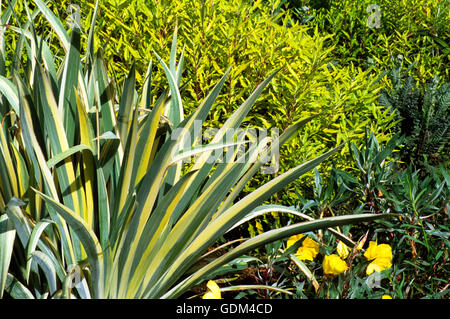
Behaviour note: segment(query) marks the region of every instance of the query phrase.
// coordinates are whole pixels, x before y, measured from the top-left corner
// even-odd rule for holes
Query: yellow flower
[[[306,237],[302,244],[303,246],[304,247],[312,249],[318,251],[320,247],[319,244],[312,239],[308,237]]]
[[[341,241],[340,240],[337,246],[337,251],[339,256],[343,259],[347,258],[350,252],[350,248]]]
[[[203,295],[202,299],[222,299],[219,286],[213,280],[209,280],[207,284],[208,291]]]
[[[307,260],[312,261],[315,257],[317,253],[313,249],[302,247],[300,247],[297,251],[295,255],[298,259],[303,260]]]
[[[377,242],[371,241],[369,242],[369,246],[365,252],[364,255],[368,260],[372,260],[376,258],[376,252]]]
[[[323,269],[325,274],[337,275],[349,269],[345,261],[341,259],[338,255],[334,254],[331,255],[327,256],[324,257],[323,264]]]
[[[366,274],[369,275],[374,272],[382,271],[391,267],[392,265],[392,259],[393,257],[392,252],[392,248],[387,244],[382,244],[378,245],[376,241],[370,241],[369,246],[364,255],[367,259],[373,261],[369,265],[366,270]]]
[[[387,258],[377,258],[371,262],[368,266],[366,270],[366,274],[369,275],[373,273],[374,272],[379,272],[389,268],[392,266],[391,260]]]
[[[295,255],[298,259],[303,260],[308,260],[312,261],[316,256],[318,253],[320,248],[319,244],[312,239],[308,237],[306,237],[303,241],[301,246],[297,251]],[[298,234],[290,237],[287,242],[286,248],[288,248],[304,237],[306,236],[302,234]]]
[[[389,295],[384,295],[380,298],[383,299],[394,299]]]
[[[383,258],[387,258],[392,259],[392,251],[391,247],[387,244],[382,244],[378,245],[376,241],[369,241],[369,246],[364,254],[365,257],[369,260],[371,260],[382,257]]]

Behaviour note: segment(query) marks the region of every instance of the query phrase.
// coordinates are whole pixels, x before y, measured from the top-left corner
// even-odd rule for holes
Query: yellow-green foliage
[[[96,50],[101,42],[110,75],[120,80],[124,78],[132,60],[136,60],[137,78],[138,85],[143,83],[148,61],[154,56],[153,51],[168,61],[174,29],[178,27],[178,42],[184,44],[185,55],[182,96],[186,113],[191,113],[231,64],[232,71],[211,113],[207,126],[218,127],[244,100],[260,82],[276,69],[283,68],[255,105],[251,116],[247,117],[243,124],[259,127],[277,127],[282,130],[295,121],[314,113],[324,112],[324,116],[306,127],[292,143],[281,151],[280,157],[285,159],[279,164],[282,171],[316,155],[324,149],[351,139],[357,144],[367,126],[375,132],[380,141],[388,140],[391,115],[374,103],[379,88],[369,86],[375,80],[375,74],[353,66],[335,67],[331,64],[332,39],[293,21],[288,13],[275,9],[281,1],[276,1],[271,5],[265,1],[227,0],[202,1],[184,0],[177,1],[103,0],[100,5],[95,31],[96,37]],[[53,9],[59,12],[62,17],[67,16],[67,3],[80,5],[84,33],[82,37],[86,40],[94,5],[90,0],[59,2]],[[161,91],[164,81],[162,70],[155,70],[152,80],[154,97]],[[346,167],[348,150],[344,148],[340,156],[334,159],[337,165]],[[264,175],[262,179],[272,178]]]
[[[305,5],[311,7],[309,13],[299,13],[299,18],[312,14],[315,18],[306,23],[311,26],[318,26],[320,32],[333,34],[333,42],[338,47],[332,52],[342,65],[351,61],[363,65],[376,62],[379,67],[390,69],[395,66],[391,57],[402,55],[408,65],[416,60],[418,67],[415,71],[415,77],[419,78],[422,84],[431,80],[434,74],[438,74],[443,78],[449,79],[450,71],[448,67],[450,50],[449,42],[450,32],[450,0],[366,0],[356,1],[352,0],[330,1],[330,6],[326,8],[313,6],[310,0],[301,0],[297,1],[286,1],[293,12]],[[372,14],[368,10],[369,5],[379,5],[380,21],[380,28],[368,27],[368,20]]]

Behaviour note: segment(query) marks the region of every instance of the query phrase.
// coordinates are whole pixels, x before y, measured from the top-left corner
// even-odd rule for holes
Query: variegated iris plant
[[[175,298],[201,282],[210,279],[216,269],[260,245],[304,232],[375,219],[382,216],[369,214],[335,217],[315,220],[282,206],[259,206],[269,197],[337,151],[333,149],[276,177],[238,201],[238,194],[264,164],[260,158],[253,161],[261,147],[246,148],[244,155],[234,151],[226,162],[219,162],[215,150],[227,148],[227,153],[243,140],[230,143],[223,142],[227,130],[238,128],[254,103],[276,72],[263,81],[216,133],[211,143],[200,147],[188,138],[193,132],[195,121],[204,122],[227,77],[227,72],[193,113],[185,117],[179,89],[183,64],[183,53],[176,64],[176,31],[173,39],[170,63],[166,64],[155,54],[167,77],[168,88],[153,100],[151,94],[151,61],[141,95],[135,91],[135,72],[132,66],[119,97],[115,93],[100,50],[93,52],[94,22],[90,27],[86,53],[81,55],[79,27],[74,23],[69,34],[58,19],[41,0],[35,0],[35,12],[27,10],[28,22],[21,26],[6,26],[11,17],[16,0],[2,14],[1,33],[14,32],[20,38],[8,78],[6,70],[4,42],[1,47],[0,112],[0,297],[6,291],[8,295],[17,298],[75,297],[80,298]],[[306,222],[275,229],[249,239],[220,257],[202,267],[197,266],[203,255],[222,235],[251,218],[271,211],[288,212],[307,218]],[[33,21],[42,14],[57,36],[66,54],[58,70],[47,42],[36,34]],[[282,145],[311,117],[294,124],[271,142],[269,150]],[[184,165],[182,159],[197,154],[195,164]],[[81,270],[78,284],[73,288],[74,269]],[[334,230],[332,231],[349,245],[354,244],[347,238]],[[24,68],[19,67],[22,53],[26,55]]]

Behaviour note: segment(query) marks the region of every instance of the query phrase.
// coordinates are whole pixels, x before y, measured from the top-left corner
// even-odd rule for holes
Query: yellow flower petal
[[[337,275],[349,269],[345,261],[341,259],[338,255],[334,254],[331,255],[327,256],[325,256],[323,263],[323,269],[325,274]]]
[[[212,280],[209,280],[207,284],[207,287],[208,291],[203,295],[202,299],[222,299],[221,296],[220,288],[217,284],[217,283]]]
[[[308,260],[312,261],[315,257],[317,255],[318,251],[315,250],[307,247],[300,247],[297,251],[295,255],[298,259],[303,260]]]
[[[315,250],[319,250],[320,247],[319,244],[312,239],[308,237],[303,241],[302,246],[314,249]]]
[[[315,258],[319,251],[320,245],[312,239],[308,237],[307,237],[303,240],[301,248],[300,246],[296,253],[297,254],[295,254],[298,259],[303,260],[308,260],[312,261]],[[290,237],[287,242],[286,249],[295,244],[297,241],[302,239],[302,238],[306,236],[302,234],[298,234]]]
[[[366,274],[369,275],[373,273],[374,272],[378,272],[382,270],[380,266],[376,264],[372,263],[370,263],[367,268],[366,270]]]
[[[368,260],[372,260],[376,258],[376,252],[377,242],[375,241],[370,241],[369,244],[369,246],[365,252],[364,255]]]
[[[369,265],[366,270],[366,274],[369,275],[374,272],[382,271],[391,267],[392,265],[392,259],[393,257],[392,252],[392,248],[387,244],[383,244],[377,245],[377,242],[371,241],[368,248],[364,254],[367,259],[373,261]]]
[[[392,248],[387,244],[381,244],[377,246],[376,253],[376,258],[388,258],[388,259],[392,260],[393,255],[392,254]]]
[[[380,298],[383,299],[394,299],[389,295],[384,295]]]
[[[364,254],[365,257],[369,260],[373,260],[377,258],[387,258],[391,260],[392,260],[393,257],[392,252],[392,248],[387,244],[383,244],[377,245],[377,241],[369,241],[369,246]]]
[[[341,241],[340,240],[337,246],[337,251],[339,256],[343,259],[347,258],[350,252],[350,248]]]
[[[392,266],[391,259],[389,258],[378,257],[369,264],[366,270],[366,274],[369,275],[374,272],[377,272],[382,271],[391,267]]]
[[[380,266],[383,270],[386,269],[390,268],[392,265],[391,258],[388,258],[378,257],[371,263],[374,263]]]

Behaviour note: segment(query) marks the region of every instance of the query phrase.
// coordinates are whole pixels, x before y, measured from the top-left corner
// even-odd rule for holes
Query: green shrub
[[[173,298],[181,295],[197,284],[223,271],[221,267],[259,246],[298,233],[387,217],[383,215],[365,214],[313,220],[268,231],[244,242],[220,257],[202,266],[206,251],[228,231],[252,218],[265,200],[288,184],[340,150],[339,146],[289,170],[242,198],[237,198],[244,187],[265,163],[263,150],[268,141],[259,141],[242,149],[237,147],[248,143],[246,135],[226,139],[229,129],[238,129],[249,111],[279,69],[262,81],[220,127],[211,143],[199,146],[194,138],[196,121],[203,123],[230,74],[230,69],[224,71],[219,81],[191,113],[185,114],[180,89],[184,53],[177,62],[177,33],[173,36],[169,66],[155,53],[168,82],[162,93],[152,101],[152,62],[150,62],[141,95],[136,93],[136,68],[133,64],[120,92],[113,92],[114,82],[108,78],[102,50],[94,51],[94,23],[90,28],[85,54],[81,54],[80,28],[73,22],[70,34],[43,1],[35,0],[37,13],[42,14],[58,37],[61,46],[66,52],[58,72],[48,42],[37,33],[27,8],[28,23],[22,27],[9,27],[10,31],[23,35],[26,58],[23,67],[18,63],[11,69],[12,79],[0,75],[0,253],[0,297],[6,292],[13,298],[91,298]],[[278,137],[273,137],[267,152],[271,154],[316,116],[310,116],[291,125]],[[182,160],[199,154],[194,164],[184,166]],[[229,161],[220,161],[216,150],[225,150]],[[74,289],[72,280],[75,272],[79,277]]]
[[[230,75],[206,123],[207,127],[217,127],[235,110],[263,79],[276,69],[283,68],[277,78],[273,80],[253,108],[255,112],[245,118],[244,124],[264,128],[278,127],[282,130],[301,118],[320,112],[327,115],[306,125],[300,137],[293,139],[281,155],[280,172],[309,158],[325,147],[334,147],[343,141],[352,140],[357,144],[367,126],[383,141],[390,138],[393,116],[375,103],[381,83],[371,86],[377,77],[376,72],[351,65],[333,67],[333,39],[294,21],[288,12],[274,10],[280,2],[275,0],[270,7],[263,1],[250,2],[242,0],[205,2],[192,0],[148,2],[137,0],[114,1],[109,0],[100,2],[94,47],[103,49],[105,59],[110,66],[109,75],[116,80],[116,91],[119,95],[123,89],[123,80],[130,65],[135,61],[137,89],[141,91],[147,68],[146,61],[151,60],[153,50],[166,60],[170,55],[171,34],[177,28],[178,40],[186,45],[176,53],[185,52],[185,60],[179,62],[185,65],[180,93],[187,111],[192,112],[220,78],[224,71],[231,65]],[[93,4],[85,0],[69,1],[80,6],[83,18],[81,40],[82,44],[86,44],[93,11]],[[68,1],[48,4],[62,20],[66,22]],[[335,159],[335,165],[345,166],[348,161],[346,147]],[[163,83],[164,73],[154,67],[152,78],[154,83]],[[152,104],[163,90],[162,86],[155,85],[151,91]],[[289,200],[294,194],[295,183],[286,193],[280,195],[282,200]],[[50,46],[56,55],[62,51],[55,41],[50,41]],[[250,190],[268,179],[263,176],[245,190]],[[55,63],[59,65],[58,57]]]
[[[395,137],[387,143],[379,143],[373,134],[367,134],[361,147],[352,146],[352,160],[357,168],[349,172],[333,168],[329,174],[323,175],[315,170],[313,183],[307,187],[311,190],[299,196],[300,200],[294,206],[282,208],[272,205],[271,210],[290,212],[292,221],[313,218],[335,216],[340,214],[365,212],[392,213],[392,217],[385,220],[376,221],[368,227],[357,225],[346,225],[339,229],[339,236],[329,229],[307,234],[321,245],[316,257],[302,261],[293,257],[295,250],[284,249],[286,242],[280,241],[265,246],[262,252],[248,256],[248,260],[253,260],[253,272],[261,276],[246,277],[245,271],[235,282],[240,283],[245,279],[256,285],[237,296],[250,298],[256,294],[264,296],[264,292],[271,298],[358,298],[379,299],[384,295],[388,295],[395,299],[446,299],[449,294],[448,279],[450,272],[448,268],[450,241],[450,229],[448,221],[450,182],[448,162],[425,172],[414,169],[410,164],[404,170],[399,160],[398,148],[402,142],[402,138]],[[336,248],[342,236],[346,236],[347,240],[366,243],[361,251],[352,251],[345,259],[349,268],[346,272],[335,276],[324,276],[323,258],[327,255],[339,253]],[[368,241],[378,241],[378,244],[387,243],[391,246],[393,255],[392,266],[382,271],[367,275],[366,271],[369,261],[363,256]],[[270,285],[273,289],[269,291],[258,289],[258,285]]]
[[[408,163],[411,163],[418,168],[423,168],[426,163],[433,164],[450,160],[448,150],[450,146],[450,83],[439,83],[439,77],[435,76],[430,84],[429,83],[425,90],[421,90],[416,87],[416,80],[410,76],[403,81],[401,70],[402,65],[399,63],[398,67],[392,70],[390,76],[391,84],[392,88],[383,89],[379,99],[380,104],[396,110],[398,114],[399,121],[397,130],[406,137],[404,146],[402,149],[402,160]],[[415,65],[411,65],[408,70],[414,66]]]
[[[415,74],[423,83],[429,80],[437,73],[443,78],[450,79],[450,75],[448,67],[450,50],[449,44],[450,28],[450,9],[448,0],[440,1],[425,0],[381,1],[373,1],[369,0],[359,1],[346,0],[342,1],[332,1],[330,7],[314,6],[310,0],[303,0],[289,5],[293,13],[298,15],[300,20],[304,19],[304,12],[298,9],[304,6],[309,6],[313,17],[307,24],[312,27],[317,26],[322,34],[333,34],[333,44],[337,45],[332,55],[343,65],[353,62],[362,67],[377,63],[380,67],[390,69],[396,65],[392,58],[402,55],[407,63],[417,62],[419,67],[415,70]],[[369,22],[372,12],[367,11],[371,4],[378,5],[380,10],[380,27],[369,27]]]

